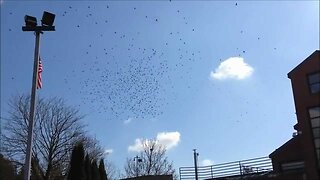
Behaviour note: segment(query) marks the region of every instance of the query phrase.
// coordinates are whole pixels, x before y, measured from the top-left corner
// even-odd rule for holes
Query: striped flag
[[[37,86],[37,90],[38,89],[42,88],[42,76],[41,78],[42,70],[43,70],[42,67],[41,58],[39,57],[38,72]]]

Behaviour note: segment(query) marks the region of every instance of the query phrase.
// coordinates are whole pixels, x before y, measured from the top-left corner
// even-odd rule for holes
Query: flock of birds
[[[114,42],[106,42],[108,46],[102,47],[95,44],[95,42],[91,42],[83,53],[83,58],[86,59],[81,68],[74,70],[63,80],[66,85],[71,78],[74,77],[80,79],[75,75],[88,72],[91,76],[81,76],[81,83],[80,95],[83,104],[89,105],[90,108],[100,113],[105,113],[108,117],[113,116],[124,119],[129,117],[140,118],[154,118],[162,114],[166,105],[170,102],[169,98],[165,94],[174,89],[177,83],[172,80],[178,78],[186,84],[185,89],[191,88],[192,71],[196,64],[202,60],[200,50],[191,46],[189,41],[185,37],[185,30],[189,33],[196,33],[196,28],[189,24],[187,17],[183,15],[182,11],[177,8],[176,12],[184,26],[184,30],[169,32],[167,35],[168,39],[155,46],[141,47],[136,39],[144,38],[140,31],[135,33],[126,34],[115,30],[111,35],[117,40]],[[99,20],[95,17],[94,8],[88,4],[85,16],[98,30],[100,26],[105,25],[109,23],[108,19]],[[64,18],[76,13],[80,13],[80,10],[71,6],[67,6],[60,15]],[[152,17],[148,14],[140,17],[149,22],[151,27],[163,20],[159,17]],[[101,39],[111,34],[98,33],[94,35],[96,39]],[[73,28],[82,28],[82,24],[75,24]],[[98,54],[94,52],[97,48],[101,49],[102,53]],[[132,11],[138,11],[140,10],[133,6]],[[246,53],[246,51],[237,49],[241,53]],[[106,5],[107,10],[112,6]],[[239,31],[242,35],[243,30]],[[73,91],[72,87],[68,88]],[[237,2],[234,6],[238,6]]]
[[[176,85],[173,81],[177,76],[186,82],[192,78],[190,73],[194,64],[201,60],[200,51],[188,46],[188,41],[185,39],[182,31],[172,31],[167,34],[169,39],[160,43],[160,45],[142,47],[137,42],[139,38],[144,38],[141,31],[132,34],[128,34],[118,31],[112,31],[112,34],[97,33],[95,38],[100,38],[113,36],[116,40],[111,43],[111,46],[100,47],[93,42],[88,45],[83,55],[85,59],[92,59],[83,64],[80,72],[72,71],[74,75],[81,73],[89,73],[92,75],[83,79],[80,92],[83,104],[89,105],[94,110],[100,113],[105,113],[111,118],[115,117],[123,119],[128,118],[154,118],[163,114],[164,108],[171,101],[164,94],[174,89]],[[99,29],[100,24],[106,24],[111,23],[106,19],[98,21],[95,17],[93,7],[87,6],[88,11],[84,16],[94,25]],[[161,18],[146,15],[141,17],[146,21],[151,22],[150,26],[154,26],[161,21]],[[182,20],[188,31],[194,33],[196,30],[188,25],[187,17],[183,16],[181,11],[177,9],[176,13],[181,15]],[[66,17],[77,10],[70,6],[67,8],[72,11],[64,11],[62,16]],[[103,51],[99,54],[95,54],[96,48],[100,48]],[[76,24],[74,28],[81,28],[82,24]],[[139,11],[134,6],[131,11]],[[172,51],[176,60],[172,60],[172,52]],[[190,88],[190,83],[184,88]],[[177,74],[177,72],[182,72],[185,74]],[[64,81],[67,83],[69,77]],[[107,5],[107,9],[112,8]],[[172,47],[177,47],[173,51]]]

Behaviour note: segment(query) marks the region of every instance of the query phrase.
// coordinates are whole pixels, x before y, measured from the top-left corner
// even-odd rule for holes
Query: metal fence
[[[259,174],[273,171],[271,159],[267,157],[260,157],[262,158],[257,158],[245,160],[226,163],[207,166],[198,166],[197,171],[198,169],[198,179],[200,180],[207,179],[211,179],[232,176],[246,175],[255,174]],[[180,180],[188,180],[195,179],[195,167],[181,167],[179,168]]]

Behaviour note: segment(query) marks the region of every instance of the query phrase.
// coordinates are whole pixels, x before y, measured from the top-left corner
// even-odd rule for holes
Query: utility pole
[[[194,160],[195,174],[195,180],[198,180],[198,166],[197,168],[198,162],[197,164],[199,153],[196,152],[196,149],[193,149],[194,153]]]

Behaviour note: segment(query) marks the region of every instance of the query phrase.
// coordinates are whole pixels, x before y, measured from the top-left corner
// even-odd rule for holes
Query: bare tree
[[[102,147],[101,148],[100,143],[96,138],[89,136],[82,136],[80,140],[78,141],[81,142],[84,146],[84,148],[87,154],[89,155],[90,159],[90,160],[94,160],[98,161],[100,159],[104,156],[104,151]]]
[[[98,142],[85,136],[84,126],[81,122],[83,116],[79,115],[79,111],[73,107],[67,106],[63,100],[59,98],[54,98],[48,99],[38,98],[36,106],[36,111],[34,127],[34,134],[32,152],[33,159],[37,159],[41,176],[43,180],[52,180],[63,174],[67,171],[73,146],[76,142],[83,141],[89,149],[91,146],[90,152],[94,152],[99,157],[99,153]],[[23,165],[26,152],[27,136],[29,118],[30,96],[17,96],[9,102],[10,109],[7,121],[4,127],[3,140],[3,149],[7,156],[11,158],[18,165]]]
[[[168,159],[166,155],[166,149],[165,147],[154,140],[144,140],[142,144],[143,148],[139,155],[131,159],[127,158],[127,161],[125,167],[125,176],[128,177],[133,177],[151,175],[175,175],[175,170],[173,166],[173,163],[168,161]]]
[[[122,179],[120,178],[121,174],[120,176],[120,171],[113,163],[109,161],[105,161],[105,166],[108,180],[113,180]]]

